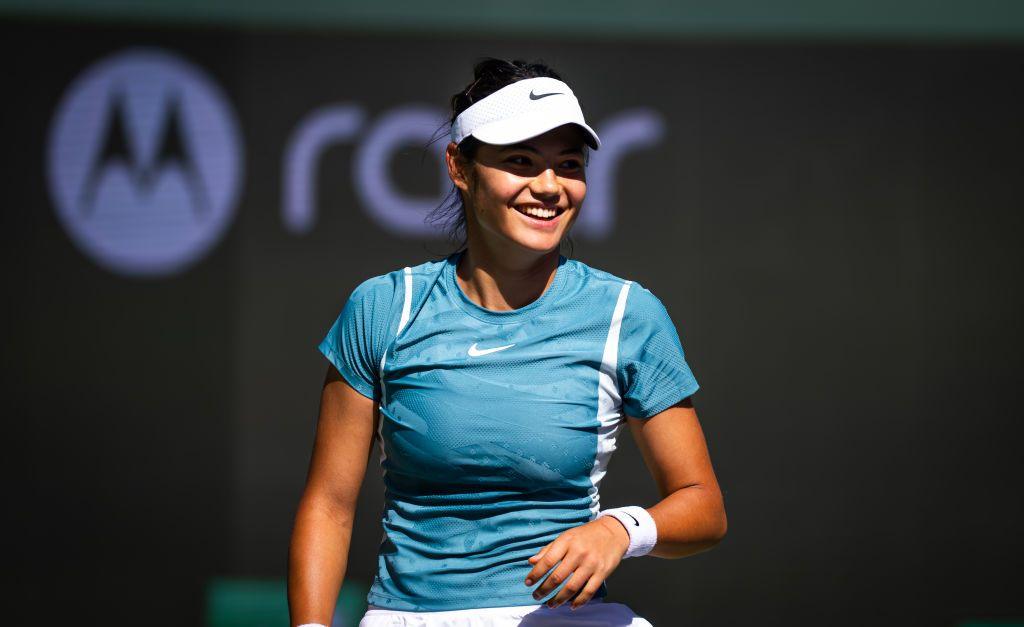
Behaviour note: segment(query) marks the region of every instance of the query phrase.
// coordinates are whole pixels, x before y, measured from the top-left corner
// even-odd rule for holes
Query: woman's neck
[[[560,256],[558,249],[535,256],[528,256],[512,259],[505,255],[496,255],[481,247],[470,244],[462,256],[456,269],[456,278],[465,295],[476,304],[494,311],[507,311],[525,307],[541,296],[549,287],[555,276]]]

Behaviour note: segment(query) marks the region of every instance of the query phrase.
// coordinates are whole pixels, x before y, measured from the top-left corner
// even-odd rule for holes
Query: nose
[[[529,186],[534,195],[540,197],[549,197],[553,196],[558,197],[561,191],[561,185],[559,180],[552,168],[547,168],[536,176],[531,182]]]

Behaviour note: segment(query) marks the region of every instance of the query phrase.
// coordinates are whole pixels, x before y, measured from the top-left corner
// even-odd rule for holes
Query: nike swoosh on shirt
[[[554,92],[542,94],[535,94],[532,90],[529,95],[530,100],[538,100],[549,96],[558,95],[565,95],[561,92]]]
[[[492,353],[507,349],[515,345],[515,344],[486,349],[477,349],[477,343],[475,343],[469,347],[468,352],[469,356],[473,357],[486,355]]]

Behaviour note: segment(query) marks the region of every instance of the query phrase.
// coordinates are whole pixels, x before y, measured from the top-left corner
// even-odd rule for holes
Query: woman
[[[586,123],[572,90],[547,66],[489,59],[475,66],[475,80],[452,99],[451,141],[446,150],[447,169],[457,191],[459,219],[467,237],[464,248],[446,258],[371,277],[356,288],[319,347],[329,361],[310,472],[296,518],[290,554],[289,595],[293,624],[329,624],[346,565],[356,500],[375,438],[379,443],[386,493],[378,568],[361,625],[650,625],[622,604],[604,602],[606,580],[623,558],[647,555],[677,559],[712,547],[723,537],[727,526],[723,503],[690,395],[698,389],[672,322],[660,300],[642,286],[561,256],[560,246],[580,212],[586,191],[586,150],[600,148],[600,138]],[[657,504],[600,510],[597,491],[621,428],[628,424],[663,497]]]

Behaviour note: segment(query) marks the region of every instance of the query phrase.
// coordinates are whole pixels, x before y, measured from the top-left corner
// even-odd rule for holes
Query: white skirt
[[[571,609],[569,603],[564,603],[556,608],[549,608],[544,604],[441,611],[418,612],[393,610],[369,605],[358,627],[550,627],[555,626],[578,627],[653,627],[649,621],[636,615],[628,606],[620,603],[604,602],[602,597],[591,601],[575,610]]]

